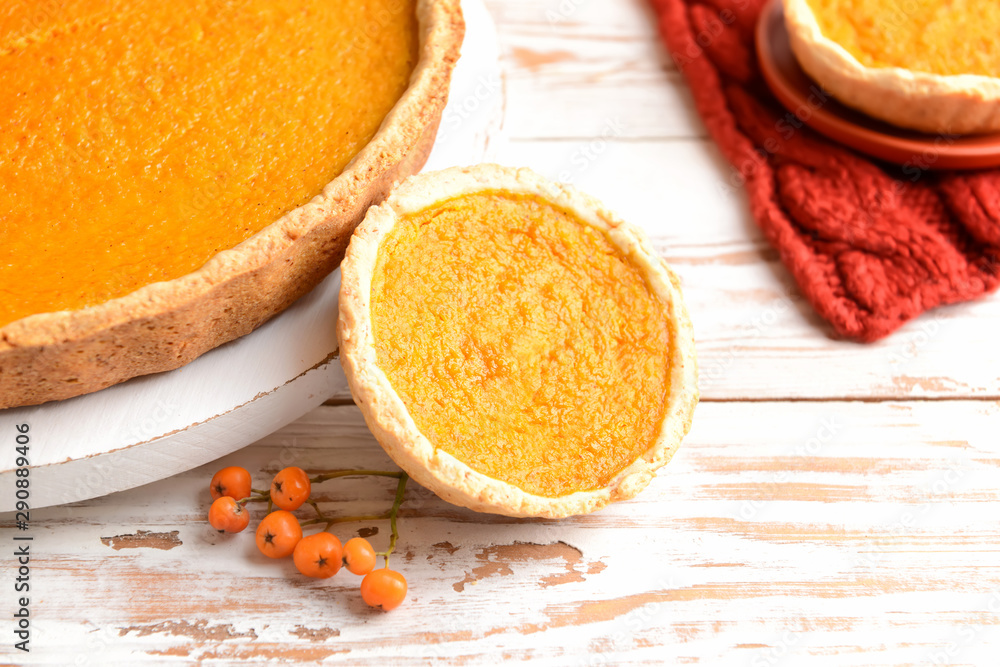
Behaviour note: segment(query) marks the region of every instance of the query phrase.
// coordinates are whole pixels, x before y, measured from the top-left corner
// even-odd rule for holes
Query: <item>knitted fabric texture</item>
[[[899,168],[878,164],[810,131],[778,104],[760,78],[755,60],[754,27],[765,0],[652,0],[668,50],[690,85],[698,111],[716,143],[734,168],[729,184],[746,188],[755,220],[816,311],[831,324],[839,336],[866,342],[884,337],[910,319],[933,307],[974,299],[996,288],[1000,280],[1000,170],[965,172],[931,172],[913,167]]]

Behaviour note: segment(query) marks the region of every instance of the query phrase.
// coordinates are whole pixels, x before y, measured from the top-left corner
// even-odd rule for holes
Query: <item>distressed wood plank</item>
[[[604,130],[605,118],[617,118],[617,135],[628,138],[690,138],[707,136],[682,79],[655,31],[655,18],[646,0],[629,0],[614,3],[569,0],[537,2],[511,2],[497,0],[487,3],[501,30],[508,98],[506,126],[512,138],[592,137]]]
[[[708,403],[699,406],[694,429],[674,460],[639,498],[585,517],[561,521],[524,520],[477,514],[446,504],[421,488],[410,491],[400,524],[400,553],[394,564],[408,576],[412,592],[405,606],[387,615],[365,609],[356,591],[358,579],[344,571],[328,582],[305,581],[287,561],[272,562],[257,554],[250,534],[219,536],[202,522],[209,503],[207,480],[224,463],[272,471],[293,462],[313,468],[389,466],[355,407],[323,407],[272,436],[215,464],[136,490],[33,514],[33,664],[65,664],[84,651],[83,664],[133,663],[140,658],[236,661],[326,660],[348,664],[419,664],[433,658],[473,662],[532,658],[567,664],[742,661],[750,664],[895,665],[919,663],[980,664],[1000,648],[1000,447],[994,435],[1000,404],[981,401],[912,402]],[[380,511],[389,502],[393,484],[375,479],[325,483],[321,499],[327,510],[348,513]],[[387,539],[387,526],[377,522],[363,527],[380,529],[371,539],[379,546]]]

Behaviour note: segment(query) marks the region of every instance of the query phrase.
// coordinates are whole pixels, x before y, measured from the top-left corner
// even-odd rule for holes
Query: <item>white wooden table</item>
[[[585,517],[561,521],[514,520],[456,509],[420,488],[411,488],[400,521],[400,555],[393,561],[411,583],[407,603],[390,614],[370,611],[360,600],[355,577],[343,572],[327,582],[306,581],[286,562],[264,562],[248,534],[221,537],[207,526],[208,479],[223,464],[241,464],[256,473],[258,486],[280,467],[382,467],[390,465],[346,395],[220,462],[145,487],[32,514],[31,654],[13,653],[10,614],[15,562],[3,555],[3,612],[0,616],[0,663],[106,665],[318,661],[349,664],[491,663],[532,659],[558,665],[649,664],[825,665],[1000,664],[1000,298],[936,310],[877,345],[833,341],[753,225],[742,193],[724,188],[730,172],[698,120],[685,87],[655,35],[652,12],[643,0],[490,0],[505,51],[507,143],[500,160],[571,181],[646,229],[681,276],[698,338],[703,396],[692,432],[673,461],[639,498]],[[381,512],[393,492],[391,483],[366,480],[324,484],[323,504],[344,513]],[[389,533],[384,521],[339,530],[342,540],[360,527],[380,547]],[[11,531],[4,530],[3,553],[11,552]]]

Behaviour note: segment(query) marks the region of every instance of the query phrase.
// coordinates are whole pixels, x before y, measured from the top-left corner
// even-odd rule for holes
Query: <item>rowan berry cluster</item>
[[[291,556],[298,571],[309,578],[329,578],[338,573],[342,567],[355,574],[364,576],[360,588],[362,597],[368,605],[386,610],[397,608],[405,598],[408,584],[402,574],[388,568],[390,554],[394,551],[398,535],[397,518],[408,478],[405,473],[367,470],[338,470],[319,473],[312,477],[300,467],[289,467],[277,472],[267,490],[253,489],[250,473],[242,467],[232,466],[218,471],[211,480],[210,489],[213,501],[208,514],[208,522],[217,530],[232,533],[243,532],[249,525],[250,513],[245,505],[252,502],[266,502],[268,512],[256,528],[256,545],[264,555],[275,559]],[[311,499],[312,486],[331,479],[362,475],[369,475],[398,478],[397,488],[392,508],[383,514],[343,517],[330,517],[324,514],[317,503]],[[388,518],[391,528],[390,542],[386,551],[376,552],[368,540],[357,536],[343,544],[330,530],[335,524]],[[313,508],[315,517],[301,521],[292,513],[307,504]],[[303,536],[303,527],[324,526],[321,531]],[[376,569],[378,555],[383,557],[384,567]]]

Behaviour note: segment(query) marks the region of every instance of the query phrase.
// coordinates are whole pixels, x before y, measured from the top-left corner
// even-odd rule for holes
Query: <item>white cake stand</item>
[[[15,510],[15,425],[29,424],[30,506],[36,508],[83,500],[153,482],[201,465],[245,446],[295,420],[333,395],[347,395],[347,384],[336,355],[335,326],[340,275],[338,270],[286,311],[251,334],[209,352],[179,370],[138,378],[90,395],[44,405],[0,411],[0,490],[0,511]],[[462,55],[454,73],[450,94],[437,139],[424,170],[482,162],[494,153],[502,126],[504,99],[496,30],[482,0],[463,0],[467,29]]]

